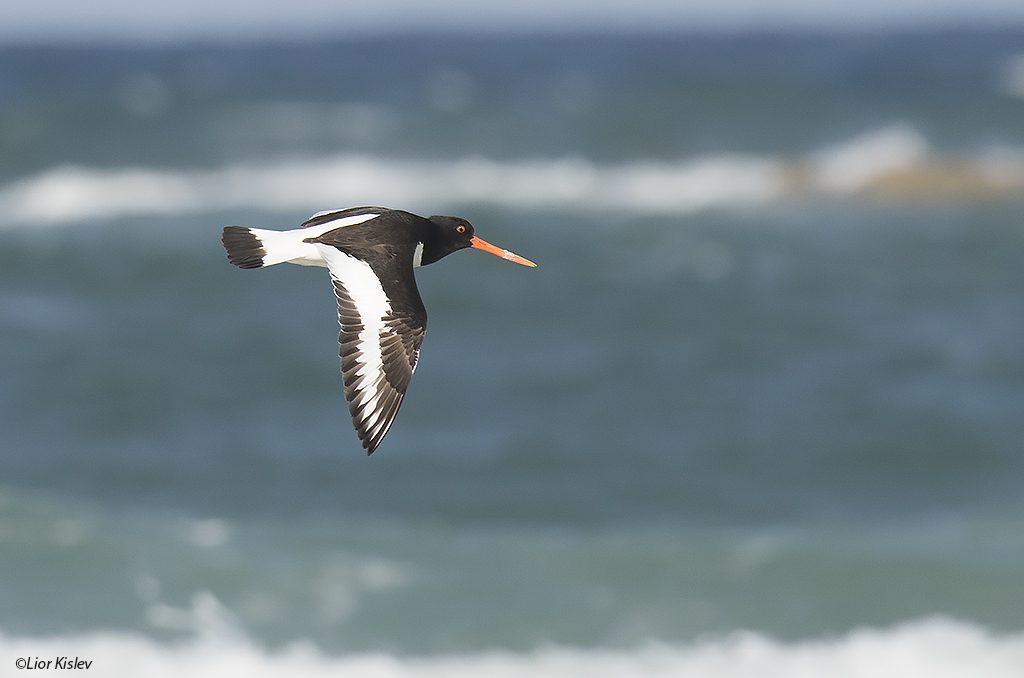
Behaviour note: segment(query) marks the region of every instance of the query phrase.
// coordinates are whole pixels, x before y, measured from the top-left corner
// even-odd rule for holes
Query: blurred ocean
[[[0,48],[0,675],[16,675],[15,658],[78,655],[99,675],[604,676],[1024,676],[1024,33],[950,32],[929,34],[538,37],[405,36],[319,44]],[[431,320],[418,368],[396,423],[374,456],[364,456],[350,424],[338,369],[335,301],[325,271],[291,266],[244,272],[229,265],[219,242],[224,224],[291,229],[315,211],[367,204],[468,217],[482,237],[539,263],[530,270],[469,250],[417,271]]]

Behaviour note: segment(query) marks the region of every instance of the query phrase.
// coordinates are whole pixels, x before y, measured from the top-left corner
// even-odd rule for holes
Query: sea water
[[[4,48],[0,69],[0,674],[19,675],[17,661],[85,660],[95,675],[1024,676],[1024,98],[1024,33],[939,34],[523,37],[424,35],[305,44]],[[467,250],[417,272],[430,319],[419,366],[395,424],[373,457],[364,456],[350,424],[338,369],[335,299],[324,271],[286,266],[245,272],[228,265],[218,238],[224,224],[290,229],[316,211],[365,204],[468,217],[481,237],[538,262],[532,270]]]

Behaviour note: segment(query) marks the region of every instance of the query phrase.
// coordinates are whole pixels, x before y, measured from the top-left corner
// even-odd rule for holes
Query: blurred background
[[[774,3],[541,3],[385,2],[372,10],[343,4],[63,2],[51,0],[0,7],[0,667],[20,656],[81,655],[108,675],[225,675],[245,662],[246,675],[408,675],[561,674],[614,675],[784,675],[808,665],[821,675],[884,675],[895,666],[939,667],[950,675],[1024,676],[1024,382],[1024,5],[1006,2]],[[431,320],[416,376],[393,428],[372,458],[364,456],[350,424],[338,369],[335,301],[325,271],[289,266],[247,272],[229,266],[219,240],[224,224],[288,230],[318,210],[369,204],[469,218],[482,237],[539,263],[529,270],[468,250],[417,272]]]

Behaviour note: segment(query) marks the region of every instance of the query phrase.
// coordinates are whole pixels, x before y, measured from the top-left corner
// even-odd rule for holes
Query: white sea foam
[[[867,133],[835,147],[825,149],[815,155],[811,161],[812,182],[816,188],[826,193],[853,194],[868,185],[871,181],[891,172],[909,168],[924,161],[928,152],[928,143],[918,131],[904,123],[881,130]]]
[[[468,158],[452,162],[384,159],[366,156],[342,156],[319,160],[306,160],[259,166],[236,165],[209,171],[172,171],[141,168],[105,170],[68,166],[59,167],[0,189],[0,218],[3,222],[45,224],[148,215],[177,215],[237,209],[280,211],[317,209],[367,204],[437,207],[469,203],[480,203],[529,208],[615,209],[645,213],[684,213],[713,206],[772,199],[781,193],[783,184],[780,166],[772,160],[735,156],[722,156],[677,163],[644,163],[603,167],[576,158],[501,163],[479,158]]]
[[[897,124],[803,156],[783,158],[722,154],[670,162],[643,161],[603,166],[578,158],[499,162],[474,156],[452,161],[383,158],[366,155],[346,155],[254,165],[237,164],[211,170],[163,170],[147,168],[95,169],[73,166],[60,166],[0,188],[0,224],[59,224],[94,219],[126,218],[151,215],[182,215],[237,210],[308,212],[374,204],[432,212],[474,203],[516,208],[579,211],[609,210],[637,214],[685,214],[709,208],[757,205],[806,195],[849,196],[868,195],[881,187],[890,199],[905,191],[907,198],[950,197],[950,187],[962,182],[965,196],[999,195],[1024,191],[1024,153],[1013,149],[955,158],[934,157],[925,138],[911,126]],[[912,190],[887,181],[896,175],[913,176]]]
[[[546,647],[522,653],[502,651],[405,657],[386,653],[361,653],[328,657],[309,642],[297,642],[279,651],[266,651],[251,641],[224,617],[223,610],[210,594],[197,595],[191,617],[201,629],[195,640],[168,645],[137,634],[102,632],[78,636],[44,638],[0,637],[0,655],[12,676],[18,658],[33,662],[73,658],[91,662],[90,675],[109,677],[191,677],[339,676],[375,678],[546,677],[625,678],[683,676],[690,678],[815,678],[828,675],[850,678],[1024,678],[1024,633],[997,635],[977,626],[939,618],[919,621],[884,630],[868,629],[855,630],[839,638],[780,643],[753,632],[736,632],[726,637],[677,646],[652,643],[634,650]]]

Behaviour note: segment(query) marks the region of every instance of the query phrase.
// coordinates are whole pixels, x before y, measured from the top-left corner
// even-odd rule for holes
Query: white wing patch
[[[379,213],[371,212],[366,212],[332,220],[319,225],[306,228],[301,230],[315,232],[315,235],[305,236],[308,237],[317,237],[323,233],[338,228],[358,224],[373,218],[379,216]],[[316,213],[309,218],[307,222],[322,216],[329,215],[333,213],[344,211],[345,210],[327,210]]]
[[[350,410],[359,430],[367,432],[368,438],[379,440],[387,430],[379,431],[380,426],[389,427],[391,422],[380,419],[385,409],[380,401],[387,392],[383,356],[380,337],[387,329],[384,318],[391,314],[391,305],[377,277],[367,263],[343,252],[332,246],[315,243],[321,257],[325,261],[333,279],[341,284],[354,303],[362,326],[357,335],[358,355],[353,376],[346,375],[346,383],[351,377],[352,383],[346,386],[346,393],[349,397]]]
[[[296,230],[304,233],[303,238],[314,238],[334,229],[359,224],[380,216],[378,213],[363,213],[337,219],[318,225]],[[328,211],[319,213],[311,218],[325,214],[332,213]]]

